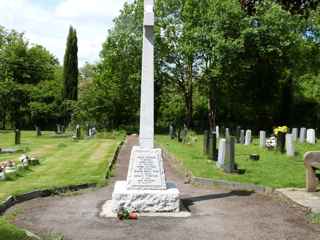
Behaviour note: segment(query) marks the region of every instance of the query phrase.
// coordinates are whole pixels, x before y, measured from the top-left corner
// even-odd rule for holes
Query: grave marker
[[[316,134],[315,129],[308,129],[307,131],[307,135],[306,139],[307,143],[312,144],[314,144],[312,145],[316,144]]]
[[[260,146],[261,148],[265,148],[266,146],[266,132],[264,131],[260,131],[260,135],[259,133],[260,137]]]
[[[304,143],[306,139],[306,127],[305,129],[304,127],[300,129],[299,138],[300,143]]]
[[[252,131],[251,130],[247,130],[246,132],[245,139],[245,145],[250,145],[252,140]]]
[[[286,150],[287,156],[292,157],[295,155],[294,142],[293,138],[293,134],[286,134]]]

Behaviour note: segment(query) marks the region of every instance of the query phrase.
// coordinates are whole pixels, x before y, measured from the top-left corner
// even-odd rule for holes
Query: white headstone
[[[260,147],[265,148],[266,146],[266,132],[264,131],[260,131]]]
[[[220,137],[220,131],[219,126],[216,126],[216,138],[219,139]]]
[[[247,130],[246,132],[245,139],[245,145],[250,145],[252,140],[251,141],[252,135],[252,131],[251,130]]]
[[[294,128],[292,129],[293,141],[297,141],[298,135],[298,129],[296,128]]]
[[[307,132],[307,137],[306,139],[307,143],[312,144],[316,144],[316,134],[315,129],[308,129]]]
[[[218,155],[218,159],[217,164],[216,162],[217,167],[222,168],[224,164],[226,149],[226,139],[220,139],[219,144]]]
[[[286,134],[286,144],[285,142],[286,148],[287,156],[293,157],[295,154],[295,150],[294,146],[293,135],[291,134]]]
[[[225,131],[225,138],[229,138],[230,136],[230,132],[229,128],[226,128]]]
[[[300,143],[304,143],[306,139],[306,127],[305,129],[304,127],[300,129],[299,139]]]

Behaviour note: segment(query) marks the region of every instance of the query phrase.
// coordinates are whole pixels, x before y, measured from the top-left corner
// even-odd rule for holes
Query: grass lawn
[[[21,143],[18,147],[13,145],[14,141],[14,133],[2,131],[0,134],[0,148],[14,147],[25,150],[27,155],[32,155],[37,156],[40,160],[40,165],[31,167],[27,170],[20,172],[18,176],[9,181],[0,181],[0,202],[4,200],[9,196],[29,192],[34,190],[43,189],[88,183],[95,183],[99,185],[106,184],[105,175],[108,162],[112,157],[117,147],[123,136],[118,134],[114,136],[110,134],[100,135],[95,138],[77,141],[72,140],[71,136],[57,136],[52,132],[43,132],[43,136],[37,137],[35,131],[22,131]],[[9,224],[2,218],[0,218],[0,240],[26,240],[24,232]],[[0,154],[0,162],[7,160],[18,160],[22,153],[17,153],[13,154]]]
[[[258,145],[258,139],[255,139],[254,143],[250,146],[246,146],[238,144],[236,146],[236,162],[239,168],[245,170],[245,174],[227,174],[216,167],[215,162],[210,161],[203,153],[203,137],[200,135],[197,136],[197,142],[192,145],[187,145],[180,143],[175,140],[171,140],[168,136],[158,135],[156,137],[156,141],[182,162],[183,166],[192,172],[194,176],[215,179],[220,179],[245,183],[250,183],[277,188],[292,187],[305,187],[305,172],[303,162],[303,156],[306,151],[320,150],[320,145],[319,141],[316,145],[302,144],[297,143],[296,146],[297,155],[291,158],[274,151],[269,151],[265,149],[261,149]],[[249,160],[249,154],[260,154],[260,161],[254,162],[256,161]]]

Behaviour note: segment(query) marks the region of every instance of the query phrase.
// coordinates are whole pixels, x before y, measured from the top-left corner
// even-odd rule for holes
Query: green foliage
[[[79,74],[78,65],[78,43],[76,30],[71,26],[70,26],[65,53],[64,60],[63,76],[64,80],[64,99],[67,100],[77,100],[78,98],[78,78]]]
[[[311,80],[317,78],[320,61],[319,32],[320,23],[318,10],[308,9],[308,15],[295,14],[274,1],[262,1],[255,5],[254,14],[248,14],[238,1],[224,0],[205,0],[201,1],[181,0],[158,0],[156,6],[155,46],[156,50],[155,67],[155,118],[159,127],[168,126],[169,121],[180,127],[185,123],[190,127],[199,128],[213,127],[217,123],[228,125],[240,124],[256,128],[269,128],[275,125],[311,124],[317,121],[315,114],[311,114],[308,120],[299,119],[292,113],[299,112],[299,116],[307,115],[306,109],[319,105],[319,100],[306,97],[313,88]],[[142,1],[136,1],[132,4],[125,5],[119,17],[115,18],[115,26],[109,33],[100,55],[101,59],[94,71],[93,80],[83,87],[79,102],[76,106],[74,118],[83,122],[93,119],[101,127],[117,128],[126,125],[137,125],[139,105],[139,90],[141,70],[142,16]]]

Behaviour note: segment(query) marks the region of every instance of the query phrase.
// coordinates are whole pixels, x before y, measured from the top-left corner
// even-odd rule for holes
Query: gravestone
[[[260,135],[259,133],[260,137],[260,146],[261,148],[265,148],[266,146],[266,132],[264,131],[260,131]]]
[[[223,168],[226,173],[233,173],[236,171],[235,156],[235,139],[234,137],[230,137],[226,139],[226,146],[225,157],[224,161]]]
[[[210,148],[209,158],[212,160],[216,160],[217,156],[217,151],[216,144],[217,142],[216,133],[210,133],[209,150]]]
[[[218,168],[222,168],[224,165],[226,149],[226,139],[222,138],[223,139],[220,139],[219,143],[218,156],[218,160],[216,164]]]
[[[55,125],[57,126],[57,134],[61,134],[62,133],[61,129],[61,125],[59,124]]]
[[[204,131],[203,144],[203,153],[206,155],[208,155],[209,151],[209,131],[205,130],[207,131]]]
[[[306,139],[306,127],[305,129],[304,127],[300,129],[299,138],[300,143],[304,143]]]
[[[229,138],[230,136],[230,132],[229,128],[226,128],[225,131],[225,138]]]
[[[16,129],[15,132],[15,144],[17,145],[21,144],[21,133],[19,129]]]
[[[41,130],[39,126],[35,126],[37,136],[41,136],[42,135]]]
[[[293,141],[297,141],[298,135],[298,129],[297,128],[293,128],[292,131]]]
[[[141,93],[140,116],[139,146],[133,147],[131,154],[128,173],[127,177],[127,181],[120,181],[116,182],[112,196],[112,212],[117,213],[124,208],[129,211],[142,212],[176,212],[180,211],[180,193],[174,183],[167,183],[165,179],[161,149],[154,149],[154,0],[144,0],[144,17],[143,40],[142,63]]]
[[[250,145],[252,140],[251,137],[252,139],[252,131],[251,130],[247,130],[246,132],[245,139],[245,145]]]
[[[240,132],[240,144],[245,144],[245,132],[246,131],[242,130]]]
[[[186,125],[184,125],[184,127],[181,133],[181,134],[182,141],[185,145],[187,142],[188,129]]]
[[[237,126],[236,133],[236,139],[237,143],[240,143],[241,131],[241,127],[239,126]]]
[[[213,152],[212,145],[213,140],[212,137],[212,133],[209,133],[208,138],[209,136],[208,141],[208,153],[209,159],[211,157]]]
[[[79,139],[81,138],[81,129],[79,124],[77,124],[76,127],[76,138]]]
[[[294,145],[293,134],[286,134],[286,152],[287,156],[292,157],[295,155],[295,150]]]
[[[220,137],[220,130],[219,126],[216,126],[216,131],[215,132],[218,140]]]
[[[174,139],[175,138],[174,133],[174,128],[172,124],[169,126],[169,133],[170,139]]]
[[[307,135],[306,139],[307,143],[312,144],[316,144],[316,134],[315,129],[308,129],[307,131]]]

